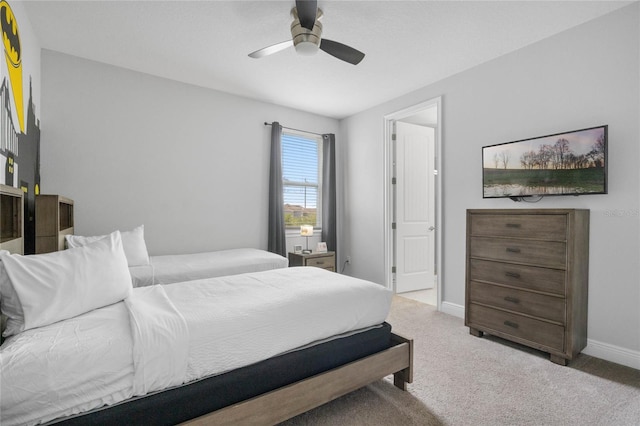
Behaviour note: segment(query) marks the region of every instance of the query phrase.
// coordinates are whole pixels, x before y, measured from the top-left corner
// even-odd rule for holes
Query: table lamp
[[[301,225],[300,231],[300,235],[306,237],[306,249],[301,252],[304,254],[310,254],[311,252],[308,247],[308,240],[309,236],[313,236],[313,226],[311,225]]]

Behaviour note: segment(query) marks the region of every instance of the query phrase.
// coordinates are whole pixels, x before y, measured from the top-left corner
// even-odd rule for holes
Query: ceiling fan
[[[291,11],[293,18],[291,25],[291,31],[292,39],[266,47],[251,53],[248,56],[252,58],[261,58],[283,50],[293,45],[298,53],[304,55],[311,55],[316,53],[319,49],[339,59],[354,65],[356,65],[361,62],[365,54],[351,47],[335,41],[322,38],[322,25],[320,21],[323,15],[322,10],[318,8],[316,0],[296,0],[296,6]]]

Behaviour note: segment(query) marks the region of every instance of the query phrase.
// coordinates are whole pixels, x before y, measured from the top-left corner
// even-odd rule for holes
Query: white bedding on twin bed
[[[251,272],[256,272],[273,269],[284,268],[288,267],[288,258],[267,251],[250,248],[242,248],[200,253],[175,255],[151,256],[149,265],[129,267],[134,287],[148,286],[154,284],[167,284],[186,281]]]
[[[328,337],[382,323],[389,312],[392,293],[380,285],[315,268],[297,267],[186,282],[178,285],[156,286],[134,289],[131,297],[122,302],[58,323],[24,332],[8,339],[0,349],[1,382],[0,395],[0,423],[5,426],[15,424],[35,424],[59,417],[86,411],[159,389],[248,365]]]

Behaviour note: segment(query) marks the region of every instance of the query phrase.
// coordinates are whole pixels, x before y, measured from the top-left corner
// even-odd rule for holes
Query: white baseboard
[[[592,339],[588,339],[586,348],[582,352],[587,355],[619,364],[640,370],[640,351],[636,351],[602,342],[597,341]],[[448,302],[442,302],[440,309],[441,312],[461,318],[464,318],[464,314],[465,310],[464,306]]]
[[[464,318],[465,310],[464,306],[448,302],[443,301],[440,307],[440,311],[447,314],[461,318]]]
[[[640,352],[601,342],[592,339],[588,339],[586,348],[582,352],[585,354],[619,364],[640,370]]]

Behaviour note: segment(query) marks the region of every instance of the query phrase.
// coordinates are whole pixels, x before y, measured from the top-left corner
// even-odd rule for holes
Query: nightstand
[[[334,272],[336,271],[335,252],[331,251],[324,253],[317,253],[305,254],[288,252],[289,266],[312,266],[322,268]]]

